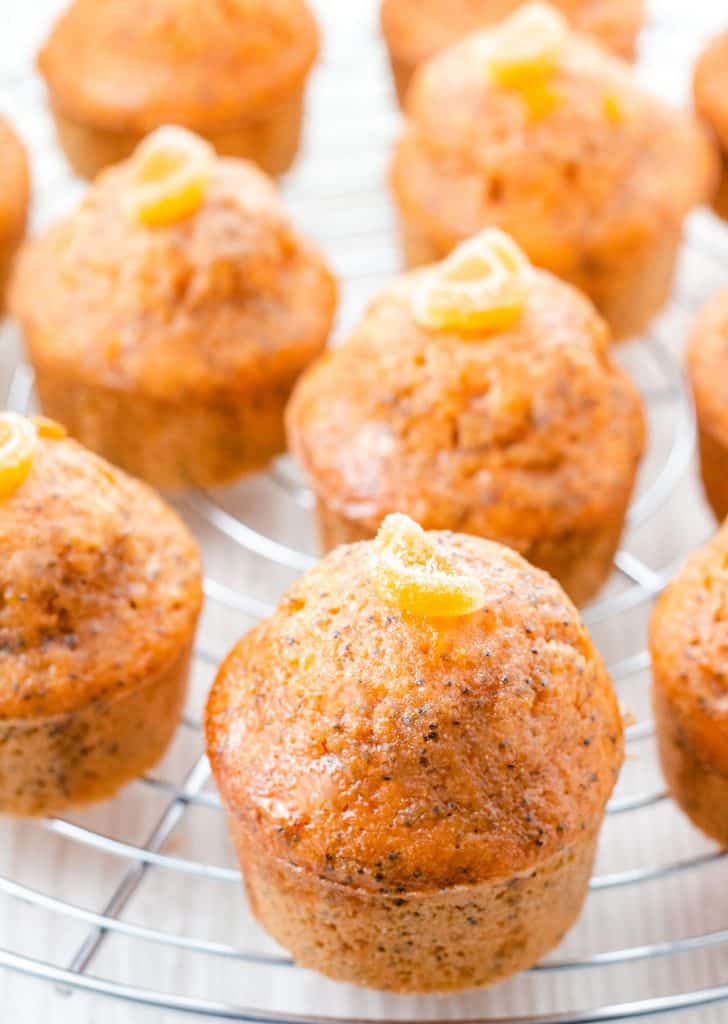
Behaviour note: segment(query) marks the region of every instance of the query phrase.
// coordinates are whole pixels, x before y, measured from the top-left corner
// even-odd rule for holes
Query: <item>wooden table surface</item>
[[[351,323],[367,299],[399,264],[385,182],[387,152],[398,127],[372,0],[319,0],[317,5],[326,29],[325,55],[313,83],[305,155],[285,186],[291,209],[304,228],[322,244],[345,281],[339,330]],[[246,967],[219,957],[192,954],[117,934],[104,942],[88,973],[139,986],[286,1012],[434,1019],[538,1013],[628,1001],[728,983],[728,945],[620,966],[520,977],[492,991],[445,999],[393,999],[324,982],[310,973],[283,968]],[[565,960],[728,928],[728,862],[722,861],[701,869],[672,874],[665,880],[593,892],[583,919],[555,956]],[[82,187],[71,179],[55,145],[40,82],[32,73],[32,56],[60,3],[56,0],[0,0],[0,108],[12,117],[31,150],[36,191],[34,227],[41,226],[75,203]],[[668,370],[659,360],[667,353],[679,354],[692,309],[728,276],[728,232],[704,213],[691,220],[689,246],[671,308],[656,325],[652,341],[620,346],[619,357],[635,375],[650,401],[651,451],[644,470],[643,494],[659,472],[678,426]],[[0,821],[0,876],[75,905],[100,912],[130,862],[80,844],[40,823],[13,823]],[[276,950],[250,920],[238,885],[155,868],[149,872],[123,915],[132,924],[267,952]],[[651,809],[610,817],[596,871],[599,876],[714,853],[713,847],[688,826],[668,800]],[[681,103],[687,95],[688,68],[702,37],[721,21],[720,5],[708,0],[654,0],[640,74],[662,94]],[[178,1015],[78,994],[70,996],[49,985],[0,970],[0,1024],[120,1024],[181,1021]],[[624,550],[652,572],[678,558],[712,529],[691,464],[658,514],[628,530]],[[88,924],[12,899],[0,884],[0,948],[66,967],[90,930]],[[208,577],[264,601],[275,599],[295,573],[248,554],[215,531],[187,504],[183,509],[203,541]],[[217,497],[223,508],[274,537],[314,551],[308,515],[268,481],[252,481]],[[130,786],[118,800],[69,817],[72,823],[142,845],[170,797],[141,783]],[[205,805],[190,808],[163,851],[167,854],[234,868],[221,814]],[[595,638],[612,666],[643,650],[648,604],[594,625]],[[205,650],[218,657],[252,622],[247,616],[210,600],[200,638]],[[660,789],[651,741],[633,744],[617,797]],[[199,734],[184,728],[155,778],[179,783],[200,752]],[[0,396],[15,378],[15,400],[23,391],[13,373],[21,353],[14,328],[8,323],[0,331]],[[641,670],[618,681],[621,698],[640,721],[646,717],[648,673]],[[659,1019],[692,1024],[728,1022],[727,1005]],[[198,715],[212,669],[201,662],[195,674],[190,715]],[[619,593],[627,583],[616,575],[609,592]]]

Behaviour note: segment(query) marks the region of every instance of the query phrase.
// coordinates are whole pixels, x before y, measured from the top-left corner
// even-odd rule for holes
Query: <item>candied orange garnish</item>
[[[490,228],[456,248],[448,258],[425,275],[413,298],[413,313],[417,322],[426,328],[461,332],[502,330],[519,318],[527,301],[531,266],[523,252],[509,236],[498,229]]]
[[[40,438],[51,440],[59,440],[67,437],[67,430],[62,424],[50,418],[43,416],[33,416],[32,421]]]
[[[603,97],[603,108],[605,117],[613,123],[620,123],[625,117],[625,107],[619,95],[614,92],[606,92]]]
[[[38,439],[36,427],[31,420],[12,412],[0,413],[0,499],[7,498],[14,494],[23,483],[31,470]]]
[[[211,176],[215,154],[212,146],[196,135],[180,127],[165,126],[152,133],[140,144],[132,158],[132,182],[129,195],[130,208],[141,223],[149,227],[163,227],[188,218],[198,210],[204,201],[208,183]]]
[[[445,554],[424,530],[410,518],[401,514],[393,514],[386,517],[376,538],[376,557],[375,578],[378,591],[384,599],[404,611],[429,618],[466,616],[480,610],[485,604],[484,588],[478,579],[463,572],[454,559]]]
[[[519,9],[491,33],[488,60],[489,71],[493,80],[499,85],[507,88],[520,89],[548,79],[557,70],[564,45],[569,33],[567,22],[561,14],[546,4],[532,3]]]

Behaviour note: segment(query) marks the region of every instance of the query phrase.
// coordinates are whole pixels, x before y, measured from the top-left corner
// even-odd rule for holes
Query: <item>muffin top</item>
[[[112,699],[168,670],[186,650],[201,604],[200,560],[196,544],[183,524],[156,494],[59,433],[37,436],[27,477],[9,492],[0,492],[0,720],[59,715],[93,702]],[[0,417],[0,457],[4,453],[8,425]],[[0,467],[0,487],[9,471]]]
[[[642,91],[625,63],[609,56],[563,25],[562,38],[555,41],[553,27],[544,39],[542,55],[535,41],[532,67],[504,64],[511,54],[504,44],[522,22],[526,8],[496,30],[474,33],[419,69],[408,96],[406,129],[396,151],[392,169],[392,184],[403,213],[444,250],[491,223],[517,238],[534,261],[560,273],[569,273],[592,247],[629,250],[642,241],[679,224],[690,207],[704,199],[716,180],[715,154],[696,121]],[[534,41],[530,26],[521,33]]]
[[[30,184],[27,158],[23,146],[6,119],[0,116],[0,241],[18,239],[24,232],[30,196]]]
[[[689,559],[657,604],[651,624],[650,641],[655,682],[665,696],[680,712],[687,739],[706,760],[719,765],[728,776],[728,578],[728,525],[724,525],[712,541]]]
[[[512,551],[479,538],[445,533],[421,535],[482,593],[477,611],[448,618],[431,618],[402,609],[385,594],[378,577],[379,541],[337,548],[294,585],[273,615],[242,639],[220,669],[206,710],[208,754],[225,804],[270,855],[338,883],[388,892],[419,891],[506,877],[530,869],[565,848],[597,824],[622,761],[622,728],[616,700],[604,667],[576,611],[557,583]]]
[[[408,62],[417,63],[429,58],[469,33],[500,21],[523,4],[523,0],[460,0],[456,5],[442,0],[383,0],[381,11],[382,27],[395,55]],[[573,26],[596,37],[605,47],[628,57],[644,17],[644,0],[552,0],[552,4],[564,14]]]
[[[54,105],[67,116],[111,130],[143,133],[169,121],[202,130],[229,125],[244,117],[260,115],[284,100],[299,87],[316,57],[318,41],[316,22],[303,0],[103,0],[75,0],[56,24],[37,61],[48,83]]]
[[[698,315],[690,335],[686,350],[687,365],[702,428],[722,444],[728,444],[728,289],[724,289],[712,298]]]
[[[206,165],[197,148],[207,144],[179,129],[161,129],[143,143],[133,158],[101,174],[78,209],[26,246],[21,253],[10,300],[24,326],[33,354],[62,374],[116,389],[135,389],[151,397],[178,399],[190,394],[238,390],[287,376],[324,347],[334,313],[336,294],[334,280],[318,254],[294,231],[272,182],[249,162],[212,157]],[[160,181],[167,192],[157,196],[156,159],[159,138],[175,155],[189,147],[178,169]],[[140,181],[140,166],[150,164],[150,181]],[[144,223],[161,215],[175,218],[169,223]]]
[[[419,271],[403,276],[376,298],[349,340],[313,365],[298,383],[288,410],[289,442],[325,503],[373,533],[385,513],[404,511],[428,529],[454,529],[489,536],[524,551],[530,541],[598,521],[627,500],[644,442],[644,420],[640,399],[630,379],[608,358],[608,329],[586,298],[550,274],[529,268],[527,291],[519,317],[495,330],[461,331],[424,326],[417,313],[417,294],[432,271]]]
[[[694,75],[694,96],[697,110],[700,115],[710,126],[716,134],[723,147],[728,147],[728,29],[711,40],[697,62]]]

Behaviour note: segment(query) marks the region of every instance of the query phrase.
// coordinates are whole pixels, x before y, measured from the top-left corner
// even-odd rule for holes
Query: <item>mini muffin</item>
[[[23,146],[6,120],[0,116],[0,315],[3,311],[6,288],[12,261],[18,246],[25,232],[30,196],[30,186],[28,164]]]
[[[341,981],[400,992],[446,991],[490,984],[535,963],[562,938],[580,912],[589,881],[599,829],[623,756],[621,719],[609,678],[576,611],[557,583],[510,550],[476,537],[447,533],[427,534],[404,516],[391,516],[377,541],[340,547],[293,585],[275,613],[240,641],[221,668],[209,698],[206,723],[208,756],[224,803],[254,915],[299,963]]]
[[[549,273],[533,269],[510,240],[493,228],[458,249],[439,267],[402,276],[375,299],[349,340],[316,363],[298,384],[288,411],[289,442],[316,491],[322,547],[372,537],[388,512],[406,512],[428,529],[453,529],[503,542],[558,579],[576,603],[583,603],[597,591],[611,571],[645,438],[644,414],[635,386],[608,356],[609,331],[588,300]],[[475,275],[478,259],[497,262],[478,282]],[[499,280],[498,255],[513,268]]]
[[[664,774],[674,797],[696,826],[724,846],[728,845],[728,529],[727,523],[707,546],[691,557],[657,604],[652,619],[650,637],[653,671],[653,701],[659,751]]]
[[[722,169],[719,187],[714,198],[714,207],[721,216],[728,218],[728,30],[711,40],[699,59],[695,69],[693,87],[695,104],[698,113],[713,133],[720,148],[722,156]]]
[[[306,78],[317,56],[318,28],[305,0],[226,0],[222,2],[183,0],[75,0],[58,21],[38,57],[39,68],[46,81],[61,143],[75,171],[90,178],[103,168],[127,158],[146,134],[167,122],[182,125],[206,137],[221,154],[254,160],[270,174],[281,174],[291,166],[299,145]]]
[[[473,34],[424,66],[416,77],[408,98],[406,127],[394,157],[390,181],[400,211],[405,255],[410,267],[442,258],[458,243],[490,225],[501,227],[517,240],[535,263],[563,277],[590,296],[618,338],[641,332],[668,297],[685,214],[713,189],[717,169],[714,151],[695,120],[643,92],[628,67],[569,30],[560,14],[544,5],[528,5],[495,30]]]
[[[715,295],[699,314],[689,338],[686,353],[687,367],[695,403],[698,426],[702,476],[706,495],[720,523],[728,514],[728,288]]]
[[[60,425],[0,413],[0,814],[54,815],[64,808],[107,798],[161,758],[176,728],[184,700],[192,642],[201,601],[200,560],[195,542],[177,516],[152,492],[66,437]]]
[[[395,84],[400,102],[404,102],[407,88],[417,67],[471,32],[496,24],[523,5],[523,0],[463,0],[456,4],[438,0],[383,0],[381,11],[382,27],[390,56]],[[644,20],[644,0],[555,0],[554,6],[562,12],[573,27],[593,37],[605,48],[626,59],[635,57],[636,40]]]
[[[207,143],[176,127],[150,135],[130,161],[103,173],[91,188],[79,209],[26,247],[19,260],[11,302],[24,330],[43,410],[64,424],[77,439],[126,470],[162,488],[218,484],[260,468],[285,447],[283,409],[297,375],[326,343],[335,307],[335,283],[318,254],[296,234],[269,179],[246,161],[216,158]]]

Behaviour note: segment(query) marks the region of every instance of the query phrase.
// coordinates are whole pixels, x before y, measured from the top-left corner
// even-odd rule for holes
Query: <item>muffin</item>
[[[30,196],[30,186],[28,165],[24,148],[7,121],[0,116],[0,181],[3,185],[0,189],[0,315],[3,311],[5,295],[11,264],[18,246],[25,232]]]
[[[728,656],[728,527],[727,523],[707,546],[691,557],[659,601],[653,614],[650,637],[653,672],[653,702],[659,752],[663,770],[673,796],[695,825],[724,846],[728,846],[728,678],[726,671]]]
[[[535,4],[524,7],[496,30],[474,33],[422,67],[408,96],[406,125],[392,162],[391,183],[400,214],[405,255],[409,267],[443,258],[456,244],[488,226],[500,226],[517,240],[535,263],[570,281],[592,298],[617,338],[641,332],[668,297],[685,214],[712,190],[717,169],[713,149],[693,119],[643,92],[624,63],[608,56],[569,28],[556,10]]]
[[[641,401],[630,379],[609,359],[609,331],[590,303],[574,289],[548,273],[532,268],[514,244],[494,228],[459,248],[438,268],[406,274],[377,296],[347,342],[316,363],[297,385],[287,415],[289,441],[316,493],[322,546],[327,550],[340,543],[373,537],[387,513],[406,512],[428,529],[450,529],[483,536],[515,548],[531,562],[553,574],[579,605],[593,595],[610,573],[644,444],[645,427]],[[489,296],[488,288],[498,276],[498,268],[476,280],[477,259],[497,258],[498,252],[511,266]]]
[[[382,28],[390,56],[395,84],[400,102],[404,102],[407,88],[417,67],[471,32],[493,25],[511,14],[523,4],[523,0],[466,0],[457,4],[447,3],[442,0],[384,0],[381,11]],[[626,59],[635,57],[636,40],[644,20],[644,0],[555,0],[554,6],[562,12],[573,27],[595,38],[603,47]]]
[[[728,30],[711,40],[696,64],[693,86],[695,105],[699,115],[713,133],[721,151],[722,159],[722,167],[719,186],[714,199],[715,210],[724,218],[728,218]]]
[[[611,683],[578,614],[557,583],[509,549],[476,537],[443,532],[427,534],[404,516],[391,516],[377,541],[340,547],[295,583],[272,616],[243,638],[222,665],[209,698],[206,720],[207,747],[255,917],[300,963],[340,981],[401,992],[447,991],[490,984],[535,963],[560,940],[578,915],[587,890],[599,827],[623,757],[621,721]]]
[[[190,654],[201,598],[200,562],[196,545],[179,518],[153,493],[66,437],[60,425],[4,412],[0,417],[0,751],[0,813],[19,815],[54,815],[65,808],[107,798],[161,758],[175,730],[185,695]]]
[[[216,158],[208,144],[179,128],[164,128],[149,137],[130,160],[100,175],[78,210],[26,246],[20,257],[12,290],[12,306],[21,323],[44,411],[64,424],[77,439],[126,470],[162,488],[216,485],[260,468],[284,448],[283,409],[297,375],[326,343],[336,304],[335,282],[318,254],[296,234],[269,179],[246,161]]]
[[[76,172],[90,178],[103,168],[127,158],[145,135],[163,124],[175,123],[207,137],[220,154],[254,160],[267,172],[276,176],[290,168],[299,145],[306,79],[318,52],[317,24],[304,0],[229,0],[213,3],[183,0],[75,0],[55,26],[38,57],[39,70],[45,79],[61,145]]]
[[[687,369],[693,393],[697,417],[702,477],[706,495],[717,519],[721,522],[728,514],[728,288],[717,294],[699,313],[688,341],[686,352]]]

